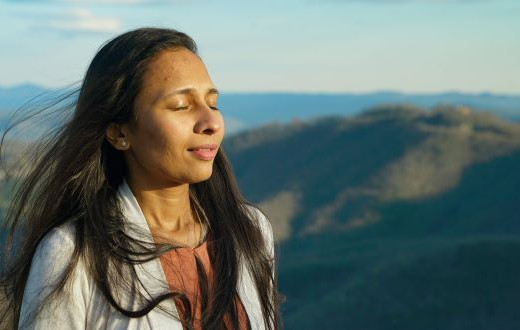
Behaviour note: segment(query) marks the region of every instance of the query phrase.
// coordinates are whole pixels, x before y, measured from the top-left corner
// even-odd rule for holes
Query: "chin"
[[[191,183],[196,183],[208,180],[211,176],[212,175],[212,171],[211,169],[207,171],[202,171],[195,176],[192,176],[191,180]]]

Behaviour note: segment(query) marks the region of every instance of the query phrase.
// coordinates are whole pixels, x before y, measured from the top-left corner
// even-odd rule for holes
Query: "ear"
[[[110,144],[116,149],[121,150],[125,150],[129,149],[130,143],[127,132],[127,127],[123,124],[114,123],[110,123],[106,131],[106,137]]]

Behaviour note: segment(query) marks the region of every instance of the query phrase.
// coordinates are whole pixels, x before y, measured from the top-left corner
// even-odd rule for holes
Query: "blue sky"
[[[520,94],[520,0],[296,0],[274,1],[158,0],[0,0],[0,86],[6,87],[28,82],[50,87],[62,87],[80,80],[96,51],[105,41],[127,30],[144,26],[172,27],[187,33],[195,39],[212,78],[219,89],[229,92],[265,91],[318,92],[365,92],[387,90],[410,92],[428,92],[451,91]]]

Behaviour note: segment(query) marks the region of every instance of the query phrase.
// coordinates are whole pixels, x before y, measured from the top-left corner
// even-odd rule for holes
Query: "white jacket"
[[[145,316],[140,318],[128,318],[121,314],[111,306],[89,277],[80,258],[71,279],[70,286],[66,286],[60,297],[41,307],[33,322],[26,323],[39,307],[41,302],[63,272],[74,248],[74,224],[68,223],[52,230],[39,244],[33,259],[23,298],[20,316],[19,328],[28,329],[158,329],[183,329],[181,323],[156,307]],[[264,329],[260,302],[254,282],[244,263],[240,262],[237,292],[244,306],[253,329]],[[160,261],[154,260],[135,266],[137,274],[145,289],[153,296],[164,293],[168,286]],[[146,231],[151,242],[153,242],[148,225],[139,205],[125,180],[118,191],[125,216],[129,222]],[[272,229],[269,221],[258,209],[254,208],[260,227],[266,238],[272,259],[274,257],[274,246]],[[140,306],[130,293],[126,293],[123,306],[128,308]],[[175,303],[169,299],[159,304],[178,315]]]

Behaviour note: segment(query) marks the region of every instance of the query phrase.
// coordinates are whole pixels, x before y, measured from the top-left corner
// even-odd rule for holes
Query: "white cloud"
[[[121,24],[120,19],[108,17],[96,17],[90,10],[81,8],[74,8],[64,12],[63,14],[49,20],[43,24],[44,27],[67,32],[77,32],[100,33],[113,33],[121,30]]]
[[[116,5],[123,4],[143,4],[147,2],[146,0],[55,0],[53,1],[59,2],[63,2],[79,4],[112,4]]]
[[[25,0],[21,1],[17,0],[0,0],[0,2],[8,2],[31,3],[65,3],[79,5],[138,5],[161,4],[185,4],[194,2],[194,0],[40,0],[42,1],[34,0]]]
[[[402,3],[406,4],[411,3],[436,3],[443,4],[466,3],[482,3],[496,1],[501,1],[499,0],[303,0],[311,4],[336,3],[356,3],[379,4],[385,4]]]
[[[142,0],[62,0],[62,2],[78,3],[99,4],[133,4],[146,2]]]

